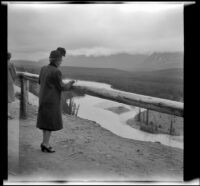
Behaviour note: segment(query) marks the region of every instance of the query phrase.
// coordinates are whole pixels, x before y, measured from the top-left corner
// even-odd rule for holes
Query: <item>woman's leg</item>
[[[51,134],[51,131],[43,130],[43,140],[42,144],[46,146],[47,147],[49,147],[49,142]]]

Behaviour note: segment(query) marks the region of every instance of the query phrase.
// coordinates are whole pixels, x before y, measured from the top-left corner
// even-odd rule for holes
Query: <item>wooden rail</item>
[[[79,86],[75,85],[74,85],[72,89],[74,91],[80,91],[92,96],[94,96],[126,104],[135,106],[152,110],[159,112],[178,116],[183,117],[184,104],[181,102],[173,101],[154,97],[146,96],[138,94],[130,93],[122,91],[109,90],[101,88],[95,88],[90,86],[80,85]],[[31,81],[38,82],[39,75],[23,72],[17,72],[21,82],[21,101],[20,105],[21,115],[22,118],[26,118],[28,97],[28,83],[29,79]]]

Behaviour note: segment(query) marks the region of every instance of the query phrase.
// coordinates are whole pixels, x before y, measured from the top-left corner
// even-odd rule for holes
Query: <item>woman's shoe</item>
[[[46,145],[41,144],[40,148],[41,146],[41,151],[44,152],[52,153],[56,151],[51,147],[50,146],[48,147],[44,146]]]

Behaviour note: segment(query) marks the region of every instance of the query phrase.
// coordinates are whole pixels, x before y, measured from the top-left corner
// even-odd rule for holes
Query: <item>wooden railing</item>
[[[183,117],[183,114],[184,106],[182,102],[180,102],[164,99],[154,97],[146,96],[138,94],[130,93],[122,91],[109,90],[101,88],[95,88],[90,86],[80,85],[79,86],[75,85],[74,85],[72,89],[72,91],[80,91],[92,96],[94,96],[126,104],[135,106],[152,110],[157,111],[159,112],[173,115]],[[18,76],[20,80],[21,88],[20,114],[21,118],[26,118],[27,114],[28,93],[29,81],[39,82],[38,81],[39,76],[37,74],[33,74],[24,72],[17,72]]]

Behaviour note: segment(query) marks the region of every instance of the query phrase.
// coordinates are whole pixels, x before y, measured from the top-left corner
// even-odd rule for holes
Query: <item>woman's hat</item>
[[[59,46],[56,50],[60,52],[62,56],[65,56],[66,55],[66,51],[65,48],[60,47]]]

